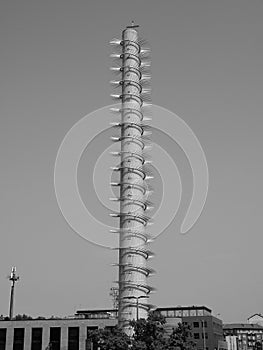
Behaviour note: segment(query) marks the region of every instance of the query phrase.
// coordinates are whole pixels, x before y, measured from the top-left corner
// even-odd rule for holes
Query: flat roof
[[[198,306],[194,305],[192,306],[177,306],[163,307],[159,307],[155,310],[161,311],[172,310],[205,310],[211,313],[212,311],[212,310],[205,306]]]
[[[118,310],[116,309],[94,309],[92,310],[88,309],[90,310],[78,310],[77,309],[76,314],[92,314],[105,313],[109,313],[118,312]]]
[[[223,327],[224,330],[231,329],[246,329],[250,330],[254,329],[263,330],[263,327],[257,324],[241,323],[233,323],[229,324],[224,324]]]
[[[160,311],[179,310],[205,310],[209,312],[210,314],[212,311],[212,310],[205,306],[198,306],[194,305],[192,306],[176,306],[162,307],[158,307],[157,306],[156,311]],[[116,309],[91,309],[93,310],[87,309],[89,310],[78,310],[77,309],[76,314],[90,314],[107,313],[111,313],[119,311]]]

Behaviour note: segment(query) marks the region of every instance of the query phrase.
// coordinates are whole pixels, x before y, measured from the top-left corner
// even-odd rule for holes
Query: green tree
[[[118,328],[117,327],[110,330],[108,329],[101,329],[90,332],[90,339],[95,346],[95,347],[99,346],[101,350],[126,350],[130,349],[131,341],[131,339],[122,331]]]
[[[260,341],[256,341],[254,348],[256,350],[262,350],[262,343]]]
[[[165,318],[158,312],[150,312],[147,320],[145,319],[140,319],[137,321],[131,321],[131,326],[133,327],[134,331],[133,339],[132,350],[159,350],[166,349],[167,343],[167,338],[164,326],[166,322]]]
[[[174,328],[172,334],[168,334],[164,327],[166,322],[165,318],[158,312],[150,312],[148,319],[140,319],[136,321],[134,320],[130,322],[131,326],[133,327],[134,333],[130,339],[123,331],[116,327],[111,330],[107,329],[101,329],[93,331],[89,333],[89,338],[92,342],[95,349],[100,348],[100,350],[195,350],[195,344],[192,339],[192,335],[190,327],[181,323],[180,322],[176,328]],[[262,350],[261,348],[256,350]]]
[[[169,346],[168,344],[170,350],[191,350],[195,349],[196,345],[197,344],[193,341],[192,336],[191,329],[189,325],[185,325],[181,323],[180,322],[176,328],[175,328],[170,336],[168,342]]]
[[[15,316],[14,319],[17,320],[32,320],[32,317],[28,315],[24,314],[23,315],[19,314]]]

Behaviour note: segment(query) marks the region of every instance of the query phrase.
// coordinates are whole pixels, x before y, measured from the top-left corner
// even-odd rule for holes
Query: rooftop
[[[211,314],[212,310],[205,306],[198,306],[194,305],[192,306],[184,306],[162,307],[158,307],[157,309],[158,311],[175,310],[177,311],[182,310],[188,311],[195,310],[204,310]]]
[[[263,330],[263,327],[257,324],[241,323],[234,323],[230,324],[224,324],[223,327],[224,330],[237,329],[241,329],[252,330],[254,329]]]
[[[254,317],[256,316],[260,316],[258,317],[263,318],[263,315],[259,313],[257,313],[252,315],[247,319],[249,320]]]
[[[211,315],[212,310],[204,306],[198,306],[192,305],[194,306],[181,306],[159,307],[155,310],[162,313],[166,317],[170,317],[203,316],[207,316]],[[91,319],[96,318],[108,318],[117,317],[118,309],[88,309],[86,310],[80,310],[76,311],[76,316],[80,317],[80,316]]]

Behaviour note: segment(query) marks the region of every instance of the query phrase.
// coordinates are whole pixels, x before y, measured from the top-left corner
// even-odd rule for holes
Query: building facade
[[[227,349],[227,345],[224,340],[223,329],[223,325],[221,320],[216,317],[212,315],[212,310],[204,306],[189,306],[185,307],[178,307],[156,308],[166,319],[166,320],[180,318],[185,325],[189,325],[191,329],[193,340],[196,344],[196,350],[214,350],[216,349],[221,350]]]
[[[227,344],[228,350],[238,350],[238,337],[234,335],[226,335],[225,338],[225,340]]]
[[[238,350],[261,350],[263,343],[263,327],[257,324],[248,324],[237,323],[233,324],[226,324],[223,326],[224,332],[225,337],[228,344],[228,350],[235,350],[235,348]],[[236,340],[236,345],[235,343]]]
[[[89,331],[95,330],[95,329],[108,327],[109,328],[113,327],[117,324],[117,320],[109,316],[106,318],[80,319],[76,318],[72,319],[52,319],[42,320],[0,321],[0,350],[84,350],[89,349]]]
[[[118,325],[118,309],[100,309],[98,310],[79,310],[72,318],[56,319],[8,321],[0,320],[0,350],[90,350],[89,333],[90,331],[101,328],[112,328]],[[228,349],[224,341],[223,334],[222,321],[212,315],[211,310],[204,306],[193,306],[189,307],[164,307],[155,309],[159,312],[166,318],[166,323],[165,328],[168,335],[177,326],[179,322],[189,325],[191,329],[193,340],[196,344],[196,350],[223,350]]]

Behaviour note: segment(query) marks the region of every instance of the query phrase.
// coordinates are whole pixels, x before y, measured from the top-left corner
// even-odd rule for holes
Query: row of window
[[[207,321],[201,321],[200,323],[198,322],[193,322],[193,328],[198,328],[200,327],[204,328],[205,327],[206,329],[207,325]],[[191,327],[191,324],[187,322],[183,322],[184,325],[188,325],[188,323]]]
[[[238,337],[240,339],[244,338],[253,339],[257,339],[255,338],[259,339],[262,339],[263,337],[261,334],[252,335],[248,334],[239,334]]]
[[[246,344],[248,343],[250,345],[254,345],[258,342],[262,343],[262,340],[258,341],[254,340],[253,341],[251,340],[241,339],[243,340],[238,340],[239,344],[243,344],[241,343]]]
[[[108,312],[104,313],[100,312],[99,313],[95,313],[85,314],[85,318],[90,319],[106,319],[115,318],[117,317],[117,313],[115,312]]]
[[[203,333],[199,334],[201,333],[194,333],[194,339],[202,339],[200,338],[205,339],[203,338],[208,339],[208,335],[206,332],[205,334]]]
[[[197,310],[193,309],[195,310],[161,310],[161,314],[165,317],[167,318],[186,317],[206,316],[210,316],[210,312],[209,312],[205,310]]]
[[[263,330],[255,329],[257,330],[239,330],[238,328],[237,333],[240,333],[253,334],[251,335],[259,333],[262,334],[263,332]]]
[[[25,328],[14,328],[13,341],[13,350],[41,350],[42,348],[43,328],[32,328],[31,339],[31,349],[24,349]],[[50,327],[49,340],[49,344],[44,344],[48,349],[48,345],[52,350],[60,350],[61,342],[61,327]],[[79,350],[79,327],[68,327],[68,350]],[[6,350],[6,342],[7,328],[0,328],[0,350]],[[91,327],[87,327],[87,338],[90,331],[97,329],[99,327],[93,326]]]
[[[196,328],[203,327],[207,327],[207,321],[201,321],[200,323],[198,322],[193,322],[193,327]]]

